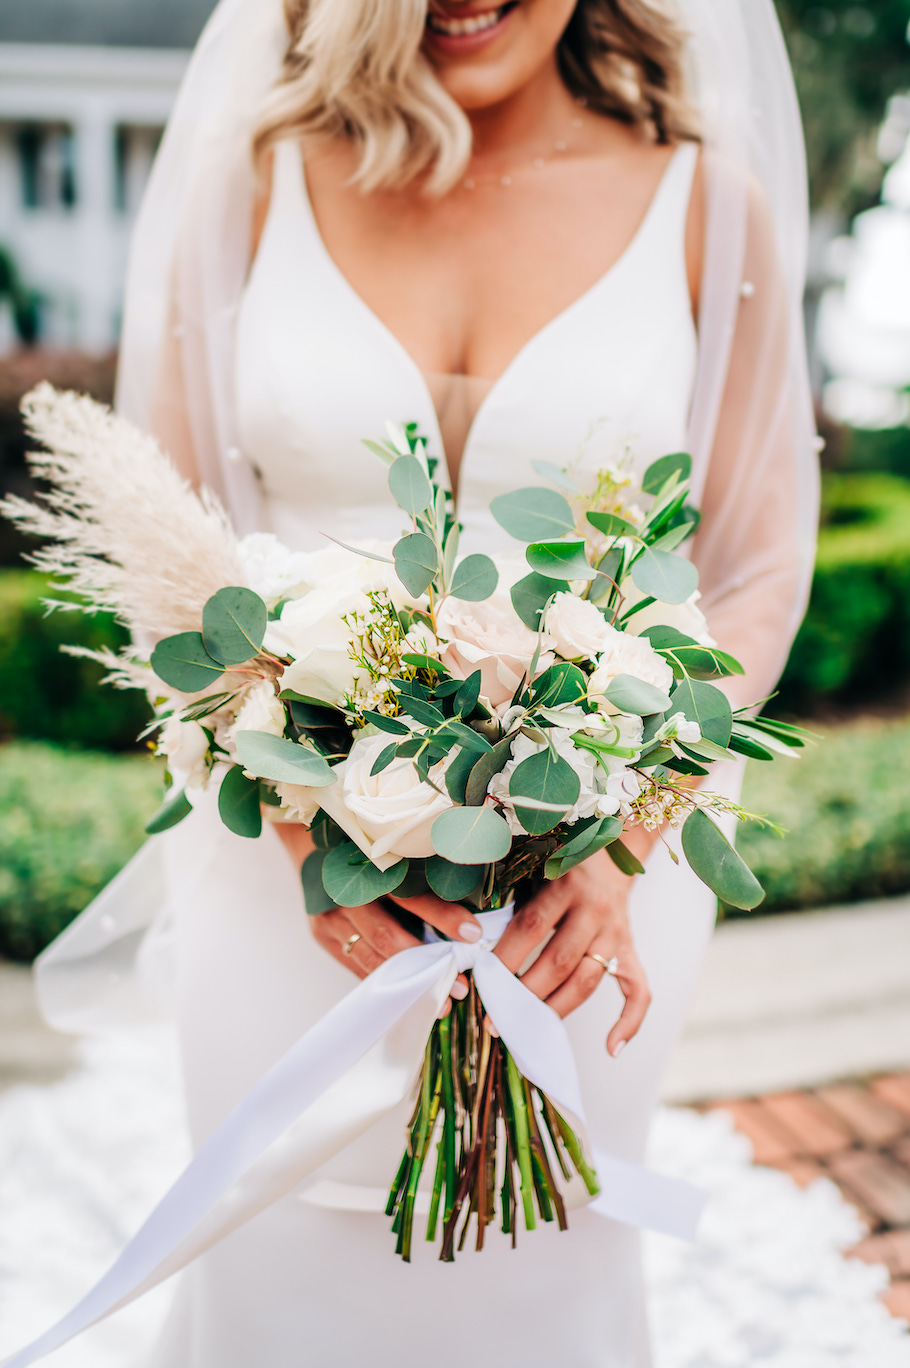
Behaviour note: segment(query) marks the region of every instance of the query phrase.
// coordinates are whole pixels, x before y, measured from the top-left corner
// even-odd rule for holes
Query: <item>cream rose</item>
[[[269,624],[264,643],[267,650],[293,659],[282,678],[282,687],[336,705],[356,687],[360,673],[351,655],[351,630],[342,619],[353,612],[368,614],[371,605],[364,593],[356,591],[337,592],[333,589],[320,589],[284,604],[279,621]]]
[[[183,721],[177,717],[170,717],[162,730],[158,744],[158,753],[167,756],[169,768],[176,775],[180,775],[191,789],[205,787],[210,777],[209,750],[209,739],[199,723],[192,721]]]
[[[716,642],[710,634],[705,616],[697,605],[701,595],[697,589],[687,600],[680,604],[654,603],[634,614],[628,621],[629,632],[637,636],[650,627],[657,626],[672,627],[704,646],[717,646]],[[624,608],[633,607],[644,596],[627,582],[623,590],[633,589],[627,595]]]
[[[486,600],[475,604],[451,598],[445,600],[438,615],[437,624],[440,641],[443,646],[442,661],[456,677],[466,678],[479,668],[482,674],[481,693],[496,708],[509,701],[529,668],[538,644],[537,634],[526,627],[514,610],[508,593],[501,588]],[[554,663],[552,638],[544,634],[536,673],[541,673]]]
[[[229,733],[229,740],[234,743],[237,732],[248,731],[257,731],[279,736],[284,734],[286,720],[284,707],[277,697],[272,682],[262,681],[250,689],[233,725]]]
[[[239,542],[238,550],[245,572],[246,584],[268,604],[272,604],[287,596],[298,593],[308,588],[311,556],[290,551],[273,534],[260,532],[248,535]]]
[[[608,646],[610,628],[602,613],[595,605],[568,592],[560,592],[555,596],[546,616],[546,630],[555,643],[555,650],[565,660],[596,657]]]
[[[598,660],[595,670],[590,677],[588,691],[590,697],[596,699],[602,698],[613,679],[621,675],[630,675],[669,694],[673,684],[673,673],[666,661],[654,651],[647,639],[630,635],[605,624],[608,632],[608,643]]]
[[[389,737],[383,734],[357,738],[345,762],[337,768],[338,779],[335,785],[314,791],[319,803],[348,835],[380,869],[386,869],[402,858],[425,858],[435,854],[430,837],[431,826],[440,814],[454,806],[445,789],[445,771],[458,751],[455,747],[445,759],[430,769],[430,775],[442,793],[421,781],[411,760],[397,760],[376,775],[370,773],[381,751],[389,744]]]

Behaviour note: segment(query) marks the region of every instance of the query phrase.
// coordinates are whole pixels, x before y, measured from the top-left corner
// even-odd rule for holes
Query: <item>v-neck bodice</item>
[[[308,198],[299,144],[289,139],[276,146],[271,206],[238,316],[235,363],[238,429],[245,452],[259,473],[268,523],[282,540],[301,550],[325,546],[324,533],[344,541],[400,536],[403,518],[388,492],[385,467],[362,446],[362,439],[383,434],[387,420],[416,422],[446,472],[442,427],[450,442],[464,441],[458,484],[458,507],[464,551],[503,547],[510,540],[488,513],[494,495],[539,481],[531,462],[541,459],[576,470],[582,484],[607,463],[628,454],[638,464],[684,446],[697,356],[685,260],[685,226],[697,149],[692,143],[676,149],[632,243],[604,276],[528,340],[497,380],[447,387],[448,377],[424,376],[408,352],[347,281],[323,243]]]

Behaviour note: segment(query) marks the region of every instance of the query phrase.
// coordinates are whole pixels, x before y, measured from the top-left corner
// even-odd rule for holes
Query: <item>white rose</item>
[[[267,805],[264,809],[264,815],[272,821],[301,823],[306,826],[310,826],[317,814],[321,805],[319,796],[322,790],[289,783],[276,782],[272,786],[281,803],[281,810]]]
[[[275,694],[274,686],[268,681],[262,681],[250,689],[233,725],[229,733],[230,742],[234,745],[237,732],[245,731],[256,731],[281,737],[284,733],[286,719],[284,707]]]
[[[265,636],[265,649],[281,656],[291,656],[292,662],[282,677],[282,687],[336,705],[354,688],[361,673],[351,655],[351,630],[342,619],[355,611],[365,614],[370,611],[369,601],[362,592],[350,591],[340,593],[332,589],[320,589],[284,604],[279,621],[270,623]]]
[[[171,716],[161,731],[158,744],[158,753],[167,756],[169,767],[175,776],[180,775],[189,787],[196,788],[206,787],[210,774],[210,767],[208,761],[209,739],[199,723],[192,721],[183,721],[175,716]]]
[[[259,595],[267,604],[272,604],[283,598],[295,595],[308,586],[308,580],[310,556],[290,551],[272,533],[252,533],[241,540],[238,548],[245,572],[247,586]]]
[[[574,660],[584,657],[594,658],[607,647],[609,638],[609,627],[602,613],[595,605],[568,592],[560,592],[555,597],[546,615],[546,630],[553,639],[557,653],[566,660]]]
[[[665,659],[654,651],[647,639],[630,635],[605,624],[608,634],[608,643],[598,660],[588,686],[589,696],[596,699],[602,697],[614,678],[621,675],[630,675],[667,693],[671,690],[674,681],[672,671]]]
[[[444,760],[431,767],[430,776],[441,792],[421,781],[411,760],[395,760],[377,775],[370,772],[381,751],[389,744],[389,737],[383,734],[357,738],[345,761],[335,770],[339,777],[335,785],[313,791],[320,804],[348,835],[380,869],[387,869],[401,858],[425,858],[436,854],[429,836],[433,823],[440,814],[454,806],[445,788],[445,771],[458,751],[455,747]]]
[[[490,598],[477,604],[450,598],[445,600],[438,615],[437,626],[441,642],[446,643],[441,659],[454,676],[466,678],[479,668],[482,674],[481,693],[496,708],[509,701],[529,668],[538,644],[537,634],[526,627],[516,613],[507,592],[500,587]],[[553,664],[552,639],[544,634],[536,673],[541,673]]]
[[[605,790],[605,778],[595,757],[589,752],[575,747],[570,731],[555,727],[548,733],[558,755],[569,763],[579,776],[581,786],[578,799],[573,807],[561,820],[571,824],[598,813],[601,797]],[[515,812],[516,801],[519,807],[521,802],[510,795],[510,783],[515,770],[525,760],[547,748],[546,744],[536,742],[519,732],[512,743],[511,758],[504,767],[491,781],[488,792],[503,807],[503,813],[513,834],[524,834],[524,829]]]
[[[697,605],[701,595],[697,589],[687,600],[680,604],[669,604],[658,601],[634,614],[628,621],[629,632],[637,636],[650,627],[659,626],[672,627],[704,646],[717,646],[716,642],[710,634],[705,616]],[[632,586],[630,582],[626,582],[623,587],[626,594],[624,609],[631,607],[644,596]]]

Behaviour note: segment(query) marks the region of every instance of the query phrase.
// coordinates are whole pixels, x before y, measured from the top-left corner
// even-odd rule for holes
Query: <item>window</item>
[[[69,210],[77,203],[73,130],[66,125],[50,124],[30,124],[20,127],[17,138],[22,204],[28,210]]]
[[[117,125],[115,139],[115,208],[120,212],[131,215],[135,213],[139,205],[163,131],[160,127]]]

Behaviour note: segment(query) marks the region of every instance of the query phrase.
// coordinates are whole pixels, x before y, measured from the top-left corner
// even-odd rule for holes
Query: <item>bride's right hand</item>
[[[393,955],[421,943],[405,930],[395,918],[377,902],[358,907],[333,910],[308,919],[316,941],[341,964],[362,979]],[[482,936],[480,924],[468,910],[459,904],[444,902],[433,895],[405,899],[392,896],[392,900],[409,912],[424,920],[449,939],[475,944]],[[301,825],[293,823],[274,823],[274,829],[285,846],[298,870],[314,847],[310,832]],[[451,997],[463,999],[469,992],[465,975],[459,975],[451,991]],[[450,999],[443,1012],[449,1011]]]

